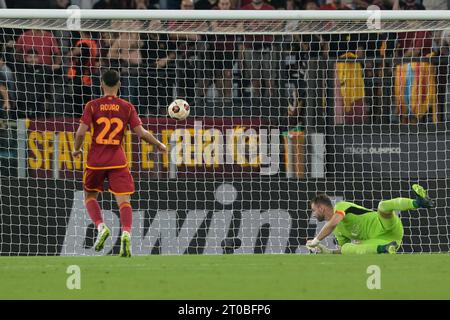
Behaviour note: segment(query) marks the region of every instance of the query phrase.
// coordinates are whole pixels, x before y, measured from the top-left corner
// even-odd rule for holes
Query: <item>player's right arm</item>
[[[72,156],[75,157],[81,154],[81,147],[83,143],[86,133],[89,129],[90,127],[87,125],[83,123],[80,123],[80,126],[79,126],[75,135],[74,150],[72,153]]]
[[[343,215],[339,214],[334,214],[330,220],[324,225],[319,233],[316,237],[317,240],[320,241],[324,239],[334,231],[337,225],[341,222],[344,217]]]
[[[341,254],[341,249],[344,244],[352,242],[351,241],[351,240],[338,233],[336,234],[335,232],[335,237],[337,241],[338,245],[335,249],[331,249],[320,243],[315,248],[309,249],[312,251],[323,254]]]
[[[149,143],[150,144],[154,145],[162,152],[166,152],[167,149],[166,146],[157,139],[148,131],[141,126],[143,125],[138,125],[133,128],[133,130],[138,137],[143,140]]]
[[[80,120],[80,124],[75,135],[74,149],[72,153],[73,158],[77,156],[82,153],[81,149],[86,133],[90,128],[92,121],[92,112],[93,114],[92,106],[90,102],[88,102],[84,108],[82,116]]]

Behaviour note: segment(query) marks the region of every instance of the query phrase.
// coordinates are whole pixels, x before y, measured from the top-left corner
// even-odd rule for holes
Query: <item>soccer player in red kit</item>
[[[86,132],[92,127],[93,131],[91,146],[87,158],[87,162],[83,178],[83,183],[85,194],[85,205],[90,217],[97,227],[98,235],[94,247],[96,251],[102,250],[105,242],[110,234],[109,228],[104,224],[100,207],[97,201],[98,193],[103,191],[103,183],[106,178],[109,184],[109,191],[114,194],[120,211],[120,218],[122,229],[120,256],[125,257],[131,257],[131,241],[132,209],[130,203],[130,196],[135,191],[133,178],[129,170],[125,153],[122,145],[122,141],[125,131],[129,125],[130,129],[136,133],[138,137],[155,146],[162,152],[166,152],[166,146],[158,140],[149,132],[142,127],[142,123],[133,105],[117,96],[120,85],[120,76],[118,72],[113,70],[109,70],[102,74],[102,87],[104,96],[88,102],[85,106],[83,114],[80,120],[80,125],[75,136],[75,150],[71,153],[74,157],[80,154]]]

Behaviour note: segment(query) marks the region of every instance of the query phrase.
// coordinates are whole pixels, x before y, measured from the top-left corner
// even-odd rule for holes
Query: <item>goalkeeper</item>
[[[414,184],[412,187],[416,195],[416,199],[404,198],[397,198],[380,202],[377,211],[370,210],[350,202],[343,201],[336,203],[334,208],[329,197],[323,194],[316,196],[311,202],[311,208],[318,221],[322,221],[326,220],[327,222],[316,237],[312,240],[307,241],[306,245],[308,249],[317,253],[355,254],[396,253],[401,244],[404,232],[401,220],[393,211],[405,211],[420,208],[430,208],[434,207],[433,201],[428,198],[426,190],[418,184]],[[333,232],[339,245],[337,249],[330,249],[319,242],[332,233]]]

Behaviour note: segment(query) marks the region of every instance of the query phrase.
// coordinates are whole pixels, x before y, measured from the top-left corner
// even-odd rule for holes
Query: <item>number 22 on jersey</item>
[[[96,143],[106,145],[120,145],[120,140],[114,138],[120,133],[123,128],[123,121],[119,118],[114,117],[110,119],[106,117],[101,117],[96,120],[97,125],[104,124],[103,128],[96,138]],[[116,124],[115,129],[111,130],[112,124]]]

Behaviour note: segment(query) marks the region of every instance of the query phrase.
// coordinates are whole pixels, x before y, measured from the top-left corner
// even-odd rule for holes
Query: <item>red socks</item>
[[[97,226],[101,223],[103,223],[103,221],[101,213],[101,209],[99,205],[97,200],[94,198],[87,198],[85,201],[85,205],[89,215],[93,222],[94,222],[95,226]]]
[[[127,231],[125,232],[131,233],[132,219],[132,209],[130,203],[127,202],[123,202],[120,206],[120,219],[123,231]]]
[[[85,200],[85,205],[90,217],[95,224],[96,227],[103,222],[103,220],[100,207],[97,200],[94,198],[89,198]],[[131,233],[132,221],[132,210],[131,206],[129,202],[123,202],[120,206],[120,219],[123,231],[128,231],[126,232]]]

